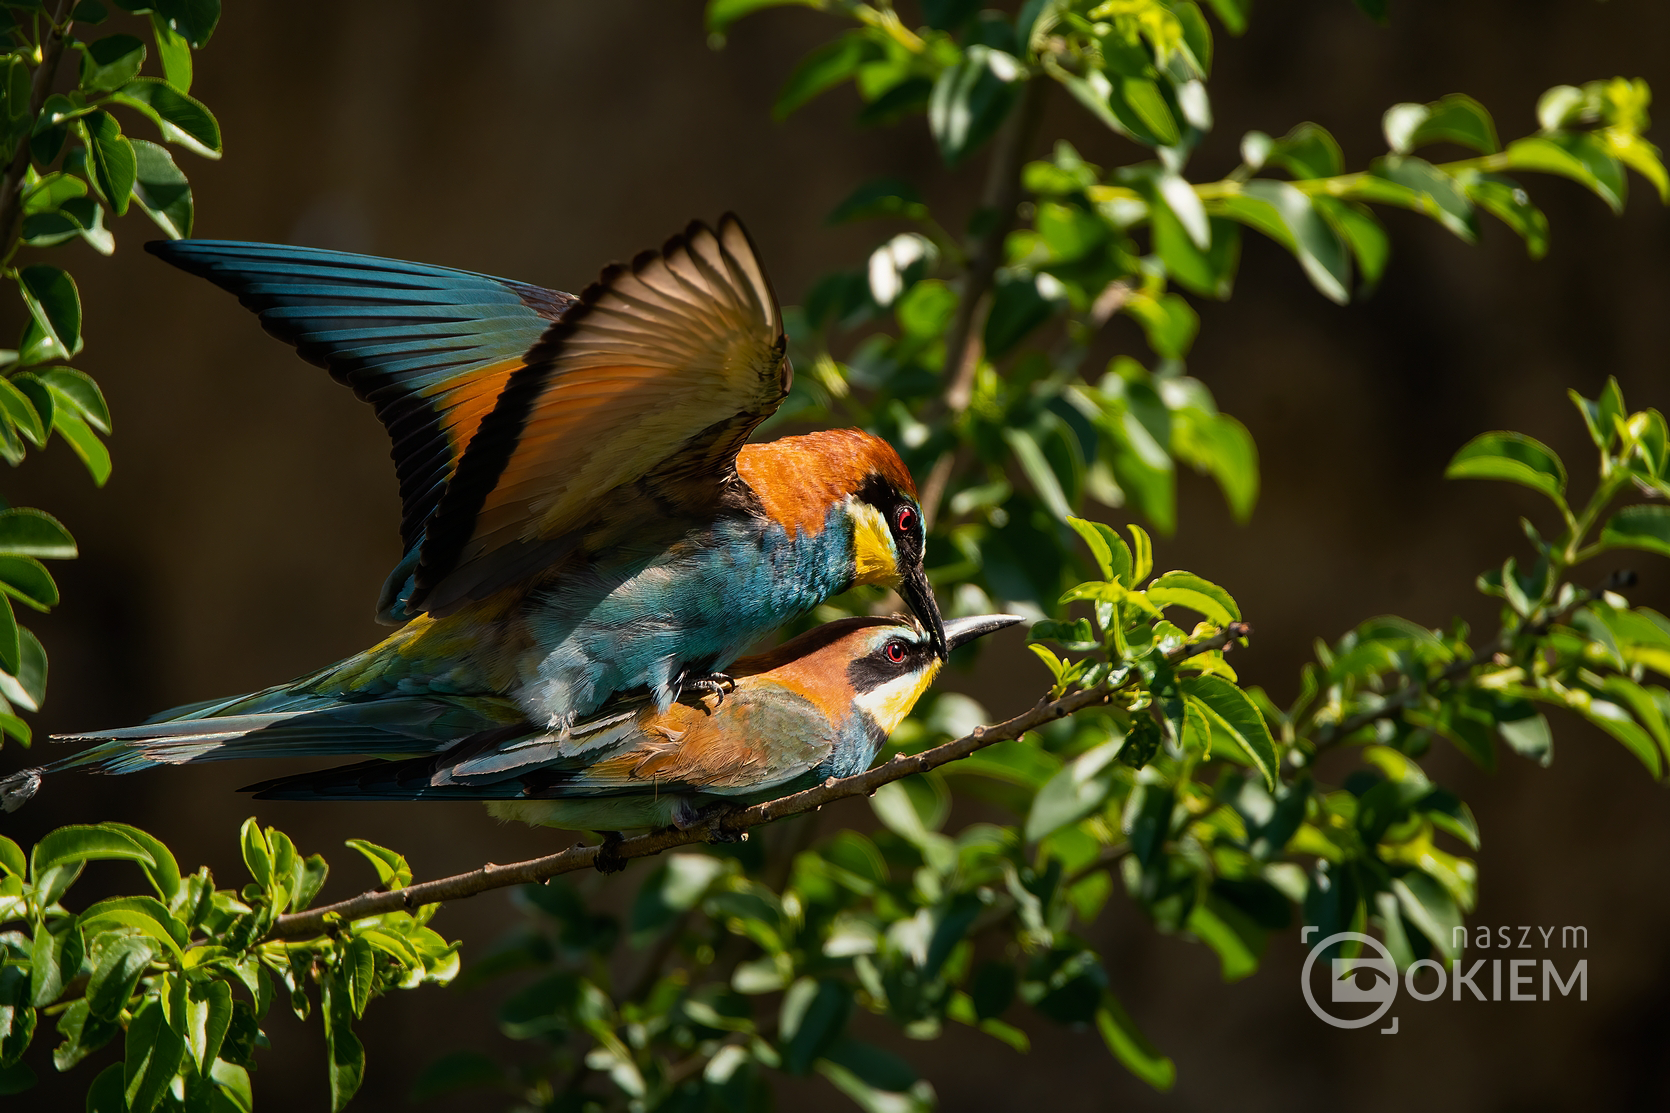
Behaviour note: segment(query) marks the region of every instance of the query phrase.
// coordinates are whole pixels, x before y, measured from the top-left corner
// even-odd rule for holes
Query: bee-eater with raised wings
[[[595,711],[613,694],[643,687],[666,709],[684,686],[711,688],[749,643],[835,594],[864,583],[895,587],[943,653],[943,624],[922,566],[925,534],[912,478],[890,445],[860,429],[835,430],[747,445],[747,437],[786,397],[791,377],[778,303],[745,229],[729,214],[713,229],[697,221],[660,248],[608,269],[579,296],[462,271],[331,251],[228,241],[172,241],[147,245],[153,253],[236,294],[267,328],[370,402],[391,438],[403,505],[404,555],[381,591],[378,618],[403,626],[379,645],[289,684],[164,713],[181,734],[224,735],[240,717],[329,709],[344,753],[357,722],[378,733],[391,717],[427,717],[430,730],[456,710],[421,697],[508,697],[530,721],[560,730]]]
[[[850,618],[827,623],[766,652],[732,664],[733,688],[723,700],[691,693],[663,709],[645,694],[617,697],[594,715],[559,733],[519,720],[519,709],[507,699],[476,699],[453,703],[452,730],[473,721],[477,729],[436,753],[397,760],[380,759],[251,785],[259,798],[322,800],[424,799],[485,800],[498,817],[570,829],[613,831],[692,825],[717,806],[744,805],[863,771],[936,676],[945,658],[925,627],[910,619]],[[70,767],[119,774],[160,765],[295,755],[299,738],[313,755],[332,752],[317,742],[330,735],[336,720],[326,711],[281,713],[238,723],[226,737],[180,734],[167,721],[88,737],[106,741],[31,774],[35,779]],[[1007,614],[954,618],[943,628],[949,649],[1024,620]],[[405,748],[422,751],[416,735],[406,735]],[[392,727],[386,754],[399,751]]]

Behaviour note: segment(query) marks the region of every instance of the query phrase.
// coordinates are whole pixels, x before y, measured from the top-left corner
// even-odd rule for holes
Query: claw
[[[735,689],[735,681],[730,675],[715,672],[681,681],[684,687],[696,693],[698,699],[710,714],[716,713],[723,703],[725,696]]]

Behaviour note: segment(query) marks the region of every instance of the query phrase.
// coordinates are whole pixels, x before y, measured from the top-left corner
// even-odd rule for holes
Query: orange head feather
[[[767,515],[793,534],[821,530],[831,506],[858,491],[874,475],[914,501],[918,497],[913,479],[894,449],[885,441],[860,429],[839,429],[782,438],[772,442],[744,445],[736,459],[737,472],[759,499]]]

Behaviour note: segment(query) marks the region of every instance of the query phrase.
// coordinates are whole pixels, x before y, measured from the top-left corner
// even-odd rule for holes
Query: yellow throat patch
[[[854,527],[854,551],[855,567],[854,584],[877,584],[888,587],[898,587],[899,579],[896,550],[887,524],[878,510],[866,503],[849,499],[849,511]]]

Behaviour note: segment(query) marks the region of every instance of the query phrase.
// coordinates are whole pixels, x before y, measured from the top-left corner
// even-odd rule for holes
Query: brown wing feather
[[[744,229],[728,214],[714,231],[698,221],[658,251],[641,254],[629,267],[610,267],[528,356],[528,368],[515,372],[492,412],[484,418],[431,522],[416,575],[418,604],[439,610],[502,587],[501,570],[526,566],[528,551],[583,529],[619,490],[646,478],[678,478],[666,493],[679,500],[716,499],[733,470],[736,453],[754,427],[775,411],[790,383],[779,306]]]

